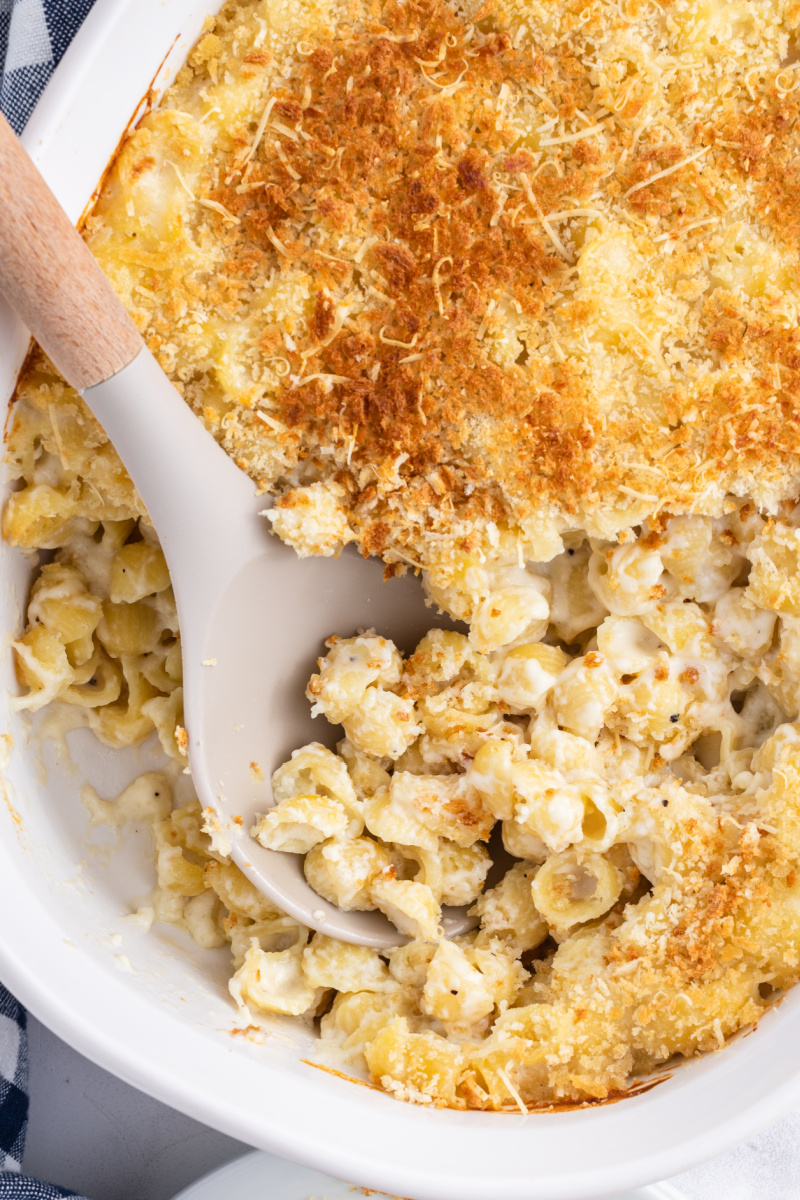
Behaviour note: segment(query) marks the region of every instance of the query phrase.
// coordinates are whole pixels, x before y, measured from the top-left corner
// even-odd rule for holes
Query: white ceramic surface
[[[200,1179],[179,1193],[173,1200],[357,1200],[360,1196],[377,1194],[293,1164],[269,1154],[253,1152],[228,1163]],[[617,1194],[611,1200],[684,1200],[681,1193],[667,1182]],[[454,1192],[450,1200],[460,1200],[458,1193]],[[494,1200],[493,1193],[487,1193],[485,1200]]]
[[[303,1062],[314,1048],[287,1023],[259,1044],[236,1032],[226,986],[227,952],[199,952],[175,930],[163,927],[148,936],[120,919],[149,892],[148,837],[139,834],[114,855],[100,834],[90,844],[77,789],[86,776],[108,797],[152,761],[149,747],[123,753],[103,749],[83,730],[70,736],[71,756],[49,743],[42,761],[34,740],[26,743],[25,722],[0,714],[0,732],[12,738],[6,804],[0,804],[0,976],[43,1022],[87,1056],[163,1101],[245,1142],[349,1179],[417,1200],[589,1200],[666,1177],[737,1143],[800,1100],[800,989],[755,1032],[715,1056],[686,1065],[645,1095],[600,1108],[531,1116],[430,1111],[399,1104],[383,1094],[342,1081]],[[55,190],[75,218],[82,211],[132,111],[173,40],[177,39],[161,79],[178,66],[211,3],[194,0],[98,0],[35,114],[25,140]],[[0,627],[17,630],[29,574],[23,557],[3,546],[0,573]],[[0,401],[8,397],[27,342],[24,332],[0,310]],[[0,686],[14,687],[8,640],[3,641]],[[263,626],[269,629],[270,597],[265,596]]]

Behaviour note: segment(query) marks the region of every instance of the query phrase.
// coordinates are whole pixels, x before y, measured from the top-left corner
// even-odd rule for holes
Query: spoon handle
[[[135,358],[144,345],[139,333],[91,253],[4,118],[0,114],[0,289],[63,376],[79,391],[113,376]]]

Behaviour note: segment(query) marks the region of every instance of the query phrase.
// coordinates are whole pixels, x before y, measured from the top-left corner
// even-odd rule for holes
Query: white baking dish
[[[84,730],[71,736],[74,766],[50,743],[43,758],[18,718],[0,711],[0,731],[12,737],[7,804],[0,806],[0,976],[36,1015],[81,1052],[156,1097],[237,1138],[367,1185],[423,1200],[581,1200],[664,1178],[745,1138],[800,1099],[800,988],[754,1033],[714,1056],[688,1064],[646,1094],[597,1108],[522,1116],[423,1110],[322,1072],[304,1061],[314,1048],[285,1029],[260,1044],[232,1034],[233,1014],[225,986],[226,952],[198,952],[166,926],[147,935],[119,919],[150,889],[146,842],[135,837],[122,853],[90,851],[78,786],[87,775],[106,797],[149,764],[148,751],[114,752],[101,748]],[[210,4],[191,0],[98,0],[34,115],[24,141],[73,217],[79,217],[143,92],[157,72],[161,86],[185,56]],[[16,631],[29,575],[23,556],[2,545],[2,629]],[[8,398],[28,340],[4,309],[0,313],[0,401]],[[14,688],[7,637],[2,650],[2,685]]]

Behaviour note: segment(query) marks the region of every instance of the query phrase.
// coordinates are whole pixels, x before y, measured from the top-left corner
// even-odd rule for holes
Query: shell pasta
[[[111,805],[89,791],[87,805],[94,821],[153,823],[157,883],[143,913],[181,926],[203,948],[231,945],[231,998],[257,1022],[277,1013],[317,1024],[324,1054],[352,1071],[364,1070],[396,1097],[424,1104],[493,1108],[604,1098],[671,1056],[712,1049],[760,1015],[772,994],[794,983],[800,973],[799,863],[800,697],[789,670],[797,622],[773,566],[800,543],[790,512],[777,522],[733,501],[724,520],[670,517],[635,528],[616,544],[575,539],[559,558],[530,566],[536,596],[547,596],[551,620],[506,627],[519,635],[488,650],[485,625],[465,633],[433,628],[407,657],[375,632],[331,638],[306,691],[315,712],[342,727],[336,752],[314,742],[297,750],[272,775],[274,806],[257,818],[251,833],[267,848],[304,855],[305,876],[320,896],[346,909],[379,909],[410,939],[384,954],[315,934],[275,909],[221,852],[196,800],[172,806],[169,776],[150,772]],[[156,732],[169,756],[183,763],[179,634],[164,559],[144,516],[123,516],[112,509],[75,510],[53,559],[39,569],[29,598],[27,627],[14,644],[26,708],[61,702],[110,745],[133,745]],[[452,939],[442,935],[442,905],[470,906],[477,922],[474,932]],[[516,864],[487,887],[494,827]],[[641,560],[654,580],[643,593],[629,582]],[[17,437],[24,434],[25,408],[18,410]]]

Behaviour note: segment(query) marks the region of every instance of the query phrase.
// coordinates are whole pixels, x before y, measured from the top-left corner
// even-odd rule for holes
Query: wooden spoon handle
[[[94,258],[4,118],[0,114],[0,289],[65,379],[79,391],[109,378],[134,359],[143,346],[142,338]]]

